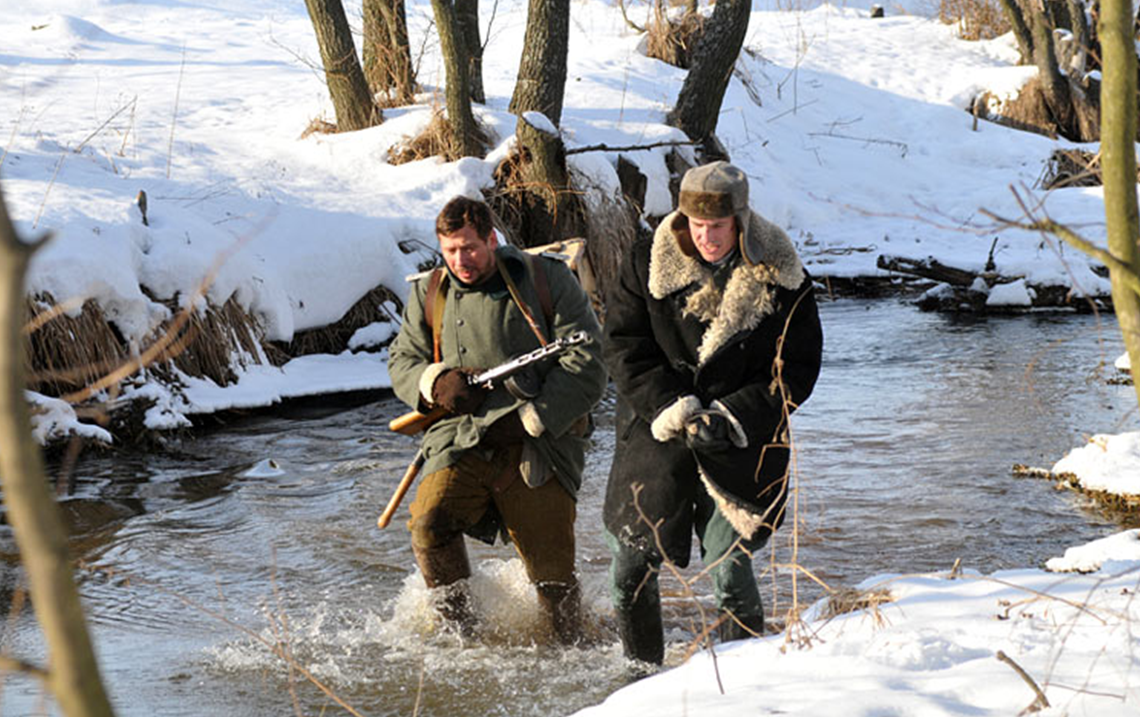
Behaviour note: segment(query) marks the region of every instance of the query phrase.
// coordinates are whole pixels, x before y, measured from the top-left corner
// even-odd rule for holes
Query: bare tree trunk
[[[1052,38],[1053,34],[1052,22],[1044,11],[1033,12],[1032,27],[1034,42],[1034,63],[1037,67],[1042,90],[1053,120],[1062,135],[1074,139],[1079,138],[1079,130],[1073,104],[1068,78],[1060,72],[1057,56]]]
[[[485,103],[485,95],[482,76],[482,56],[483,50],[480,37],[478,7],[478,0],[455,0],[456,18],[468,61],[468,77],[470,85],[472,102]]]
[[[1034,56],[1034,47],[1033,36],[1018,0],[998,0],[1010,24],[1019,49],[1021,65],[1031,62]]]
[[[69,717],[105,717],[113,714],[99,671],[73,575],[63,521],[48,487],[39,447],[33,442],[26,400],[23,353],[25,339],[21,331],[25,319],[24,274],[35,247],[19,242],[0,196],[0,340],[0,473],[8,519],[12,525],[30,587],[33,605],[48,647],[50,688],[63,713]]]
[[[1108,250],[1136,275],[1140,275],[1140,218],[1137,204],[1135,142],[1137,134],[1137,55],[1132,35],[1133,21],[1131,0],[1102,0],[1098,28],[1103,60],[1102,128],[1101,145]],[[1137,398],[1140,405],[1140,294],[1125,285],[1122,270],[1110,269],[1114,307],[1130,359]]]
[[[1088,57],[1092,42],[1091,33],[1081,0],[1068,0],[1068,14],[1069,14],[1073,36],[1072,43],[1073,47],[1064,66],[1065,71],[1077,82],[1081,82],[1088,68]]]
[[[338,131],[353,131],[366,128],[382,121],[381,113],[374,103],[358,59],[342,4],[340,0],[304,0],[315,30],[325,72],[327,84],[336,115]]]
[[[482,147],[478,139],[478,130],[472,113],[466,56],[462,50],[464,46],[459,33],[455,9],[451,0],[431,0],[445,66],[446,80],[446,102],[453,152],[457,157],[482,155]]]
[[[522,55],[515,88],[509,108],[512,113],[519,114],[529,111],[539,111],[556,125],[560,125],[566,79],[569,25],[569,0],[530,0]]]
[[[529,123],[521,114],[516,127],[516,135],[523,158],[520,169],[522,225],[519,236],[525,246],[535,246],[583,235],[582,210],[577,194],[573,192],[567,167],[564,144],[557,133],[552,134]]]
[[[363,0],[363,70],[372,95],[387,94],[395,104],[410,104],[414,99],[415,80],[407,30],[404,0]]]
[[[751,9],[751,0],[721,0],[716,3],[715,9],[695,50],[692,65],[680,91],[676,104],[666,121],[682,130],[694,141],[711,144],[724,95],[731,77],[733,67],[743,45]]]
[[[582,208],[571,186],[564,145],[557,128],[560,123],[566,82],[570,8],[569,0],[530,0],[520,67],[509,110],[519,116],[515,131],[519,149],[519,171],[512,188],[519,198],[522,225],[518,231],[524,245],[534,246],[582,234]],[[526,112],[542,113],[554,127],[528,121]]]

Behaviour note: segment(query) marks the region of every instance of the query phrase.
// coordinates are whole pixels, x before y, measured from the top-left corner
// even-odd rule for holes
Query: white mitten
[[[685,425],[693,415],[702,410],[703,406],[698,398],[690,394],[680,397],[659,412],[651,424],[651,433],[655,440],[662,442],[666,442],[678,436],[683,432]]]

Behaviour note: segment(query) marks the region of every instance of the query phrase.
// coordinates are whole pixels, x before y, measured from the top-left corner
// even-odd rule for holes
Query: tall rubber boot
[[[663,625],[659,595],[644,591],[628,608],[618,608],[616,612],[618,629],[625,656],[629,659],[660,666],[663,661],[664,651]]]
[[[413,545],[413,553],[424,577],[426,586],[430,589],[445,588],[443,598],[437,606],[440,615],[447,623],[456,627],[461,635],[468,637],[473,634],[475,620],[469,604],[469,599],[466,585],[457,583],[470,577],[471,571],[463,537],[461,533],[448,543],[430,548],[421,548]]]
[[[745,616],[732,616],[722,612],[723,619],[717,627],[717,642],[722,643],[764,635],[764,619],[763,612],[757,615]]]
[[[575,645],[582,639],[581,618],[581,592],[577,581],[570,584],[549,582],[536,585],[536,590],[541,608],[550,618],[555,638],[560,644],[568,646]]]

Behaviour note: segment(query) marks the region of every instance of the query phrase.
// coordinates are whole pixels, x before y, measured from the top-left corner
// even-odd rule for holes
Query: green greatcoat
[[[608,379],[601,357],[601,329],[586,295],[569,268],[560,261],[537,257],[533,260],[544,262],[553,306],[553,326],[547,325],[528,265],[521,251],[509,245],[497,248],[496,259],[510,272],[526,305],[548,340],[558,339],[580,330],[588,332],[591,342],[577,345],[538,365],[543,387],[532,403],[545,430],[539,437],[524,439],[570,494],[575,497],[582,481],[588,439],[570,428],[594,407],[603,393]],[[491,293],[466,287],[449,276],[441,328],[441,362],[444,366],[483,369],[498,365],[540,346],[522,313],[505,291]],[[401,330],[389,348],[389,371],[395,394],[411,407],[426,413],[429,409],[422,392],[421,380],[434,363],[431,328],[424,307],[428,278],[418,279],[406,302]],[[510,395],[504,387],[497,385],[474,414],[447,417],[435,423],[423,436],[424,475],[455,464],[463,452],[476,447],[487,428],[501,417],[526,403]]]

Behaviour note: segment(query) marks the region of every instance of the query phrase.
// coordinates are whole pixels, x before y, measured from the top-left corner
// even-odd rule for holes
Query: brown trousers
[[[492,505],[496,507],[532,583],[574,584],[575,580],[574,524],[576,517],[576,503],[572,496],[553,478],[538,488],[531,488],[519,477],[518,466],[522,445],[518,444],[495,449],[488,460],[483,449],[467,451],[456,464],[427,475],[420,483],[410,508],[411,518],[408,525],[414,546],[421,549],[430,549],[448,544],[480,520]]]

